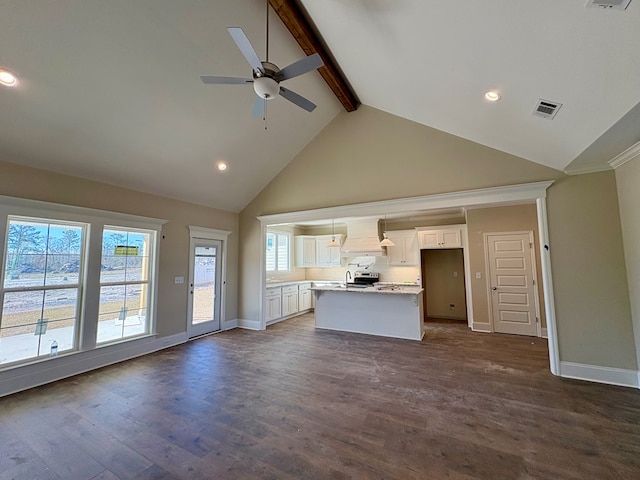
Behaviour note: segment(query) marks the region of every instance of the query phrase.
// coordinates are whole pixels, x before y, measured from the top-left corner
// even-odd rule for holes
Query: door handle
[[[497,290],[497,287],[492,287],[492,290],[495,290],[493,291]]]

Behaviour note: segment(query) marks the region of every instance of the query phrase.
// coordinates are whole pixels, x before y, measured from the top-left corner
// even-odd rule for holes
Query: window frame
[[[56,357],[35,357],[12,363],[0,364],[0,373],[32,364],[66,358],[72,355],[129,342],[134,342],[142,338],[156,336],[157,297],[159,270],[159,254],[162,226],[167,220],[155,218],[47,202],[0,195],[0,230],[3,234],[0,238],[0,274],[4,279],[5,271],[5,253],[9,222],[9,217],[24,217],[54,223],[86,223],[86,238],[87,246],[85,251],[83,285],[79,303],[80,317],[78,328],[77,348],[71,351],[62,352]],[[150,261],[151,270],[149,274],[150,286],[149,293],[148,328],[146,334],[133,337],[127,337],[116,342],[96,344],[99,306],[100,272],[102,245],[102,234],[105,226],[115,226],[123,228],[147,230],[155,232],[155,242],[150,251]]]
[[[292,266],[292,242],[293,236],[292,232],[267,227],[265,234],[265,239],[264,250],[265,258],[264,267],[266,272],[272,274],[282,274],[291,272]],[[279,260],[278,249],[278,240],[279,236],[286,236],[287,240],[287,266],[286,270],[279,270],[278,267]],[[267,243],[270,234],[275,235],[274,252],[274,262],[275,270],[269,270],[267,266]]]
[[[2,315],[5,297],[6,293],[26,292],[43,292],[42,309],[45,304],[46,292],[58,290],[73,289],[77,291],[75,302],[75,314],[72,338],[72,348],[65,350],[57,350],[62,354],[72,353],[79,350],[82,318],[82,309],[85,283],[89,225],[85,222],[26,216],[9,214],[5,216],[5,225],[3,237],[0,241],[2,245],[0,261],[0,333],[2,329]],[[34,285],[19,287],[5,287],[5,278],[8,268],[8,241],[12,221],[40,224],[80,227],[82,231],[82,240],[79,249],[79,261],[78,280],[76,284],[46,285],[47,272],[45,267],[42,285]],[[4,363],[0,363],[0,370],[16,365],[20,365],[48,358],[47,355],[38,353],[34,356],[23,359]],[[44,254],[48,257],[49,253],[47,243]]]

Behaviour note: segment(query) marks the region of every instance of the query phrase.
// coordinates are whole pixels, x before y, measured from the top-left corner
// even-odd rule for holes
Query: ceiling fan
[[[280,85],[284,81],[305,74],[324,65],[323,61],[317,52],[293,63],[282,69],[268,61],[269,55],[269,6],[267,1],[266,44],[266,61],[261,61],[252,45],[242,29],[238,27],[229,27],[227,30],[252,69],[252,78],[213,76],[200,76],[202,82],[206,84],[246,84],[253,83],[253,87],[257,96],[253,109],[253,116],[257,118],[261,117],[266,120],[266,101],[274,99],[279,95],[308,112],[314,111],[316,105],[302,96]]]

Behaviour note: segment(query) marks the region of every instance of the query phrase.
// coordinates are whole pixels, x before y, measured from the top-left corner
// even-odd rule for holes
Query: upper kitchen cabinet
[[[420,249],[456,248],[462,248],[462,230],[463,226],[459,225],[451,225],[453,226],[441,227],[418,227],[416,228],[419,240]]]
[[[420,249],[416,230],[400,230],[398,231],[386,231],[387,237],[391,241],[396,245],[387,247],[388,264],[395,266],[415,266],[420,264]]]
[[[339,246],[337,247],[328,247],[334,236],[332,235],[320,235],[316,237],[317,265],[319,267],[338,267],[342,264],[340,263],[341,255],[340,247],[342,244],[342,235],[335,235],[335,239]]]
[[[301,268],[314,267],[316,266],[317,246],[316,237],[314,236],[301,235],[295,237],[295,251],[296,267]]]
[[[300,268],[319,267],[335,267],[341,265],[340,247],[328,247],[334,235],[318,235],[316,236],[306,235],[295,236],[296,258],[296,267]],[[335,239],[339,246],[343,244],[343,234],[336,234]]]

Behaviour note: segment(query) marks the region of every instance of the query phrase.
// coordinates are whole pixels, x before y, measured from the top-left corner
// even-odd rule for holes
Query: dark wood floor
[[[423,342],[314,330],[311,314],[271,326],[266,332],[232,331],[204,338],[145,357],[0,399],[0,479],[267,479],[555,479],[640,479],[640,391],[557,378],[549,374],[546,341],[537,338],[471,333],[462,323],[431,321]]]

